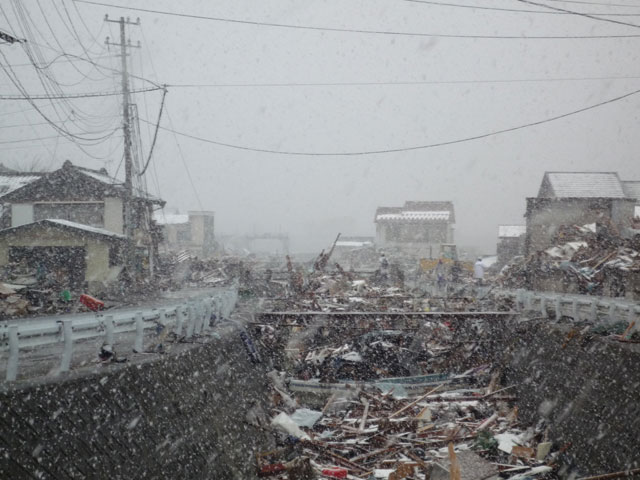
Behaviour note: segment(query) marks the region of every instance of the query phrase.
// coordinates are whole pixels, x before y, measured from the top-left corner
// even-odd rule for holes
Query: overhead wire
[[[557,15],[571,15],[571,12],[551,11],[539,10],[519,9],[499,7],[494,7],[483,5],[477,5],[461,4],[428,0],[402,0],[406,2],[425,4],[434,6],[438,6],[473,9],[478,10],[500,11],[514,13],[527,13],[534,14]],[[640,13],[588,13],[588,15],[618,16],[629,17],[640,16]]]
[[[630,97],[640,93],[639,89],[592,105],[537,121],[516,126],[467,137],[446,141],[407,147],[390,148],[375,150],[332,152],[312,152],[277,150],[245,146],[212,140],[178,131],[173,128],[159,127],[178,135],[212,144],[230,148],[261,153],[284,155],[320,157],[321,156],[358,156],[384,154],[413,151],[446,146],[478,140],[528,128],[559,120],[610,104]],[[143,121],[148,122],[148,120],[140,119]]]
[[[157,194],[161,196],[161,189],[155,162],[151,164],[151,177],[155,187]],[[147,97],[147,93],[143,92],[142,94],[145,112],[145,117],[149,119],[149,109]],[[140,48],[138,57],[141,77],[144,77],[144,64],[142,56],[142,51]],[[142,24],[140,24],[139,31],[143,39],[144,44],[149,48],[150,44],[146,38]],[[151,138],[151,127],[149,124],[145,124],[147,129],[147,134],[148,138]],[[154,145],[158,135],[154,135],[153,145]],[[164,103],[164,97],[162,101]]]
[[[163,92],[163,94],[157,120],[153,137],[152,142],[150,146],[148,157],[146,163],[143,168],[138,174],[138,176],[142,176],[146,171],[151,161],[154,149],[156,142],[161,120],[167,91],[166,88]]]
[[[181,145],[176,134],[173,134],[174,141],[176,145],[180,159],[185,171],[195,197],[201,211],[204,210],[203,204],[198,191],[196,187],[187,162],[186,161]],[[149,57],[150,64],[156,81],[160,81],[153,61],[153,57],[150,52]],[[165,107],[166,112],[166,116],[168,119],[173,130],[174,127],[172,119],[167,104]],[[145,43],[148,44],[142,27],[140,29],[141,34]],[[141,119],[139,120],[143,121],[145,120]]]
[[[33,108],[52,126],[69,140],[73,141],[76,147],[88,156],[102,160],[107,157],[95,155],[84,148],[89,146],[94,147],[108,141],[111,144],[113,138],[120,127],[111,129],[114,120],[120,118],[110,115],[102,115],[88,114],[75,105],[68,103],[73,98],[86,98],[90,96],[105,96],[105,94],[65,94],[60,88],[61,82],[55,78],[50,70],[41,68],[36,70],[46,95],[39,96],[44,99],[49,99],[55,115],[63,126],[69,118],[80,132],[56,128],[56,121],[44,114],[34,102],[34,95],[26,95],[26,90],[13,70],[9,71],[3,65],[5,71],[14,85],[25,99],[29,100]],[[19,3],[15,3],[13,7],[17,17],[30,37],[30,47],[24,50],[32,65],[38,67],[45,65],[49,67],[52,62],[46,61],[38,49],[39,42],[35,41],[34,33],[30,29],[29,21],[33,21]],[[105,78],[113,78],[113,75],[105,75],[104,71],[111,73],[114,69],[99,64],[91,58],[86,59],[65,52],[62,43],[58,42],[62,55],[80,59],[91,64],[93,69],[101,68],[101,75]],[[75,33],[73,36],[75,43],[82,42],[69,15],[69,20]],[[67,120],[63,121],[61,107],[67,107]],[[90,128],[80,126],[77,121],[81,121]],[[97,128],[105,134],[97,137]],[[56,50],[49,43],[45,48]],[[86,46],[83,50],[90,56]],[[14,95],[11,99],[20,99]],[[44,69],[43,75],[38,73]],[[3,15],[9,19],[3,10]],[[46,14],[42,12],[46,19]]]
[[[87,134],[93,134],[95,128],[107,129],[110,125],[99,118],[101,117],[85,112],[76,105],[72,105],[68,99],[62,98],[59,103],[53,104],[53,113],[62,122],[62,118],[70,118],[70,112],[74,113],[70,120],[80,132]],[[37,76],[45,92],[49,95],[53,96],[57,95],[62,97],[63,93],[60,82],[55,77],[53,73],[50,69],[36,69]],[[31,29],[31,22],[37,28],[29,13],[20,2],[12,1],[12,5],[15,15],[22,27],[24,35],[30,40],[35,39],[35,34]],[[31,41],[22,44],[23,49],[34,66],[42,65],[47,63],[39,49],[37,42]],[[54,37],[62,48],[61,43],[54,34]],[[88,128],[78,122],[84,123]],[[8,18],[5,11],[3,14]]]
[[[635,8],[640,8],[640,5],[617,4],[613,3],[596,2],[581,0],[545,0],[547,1],[563,3],[581,4],[592,5],[612,7]]]
[[[548,5],[541,3],[534,2],[529,0],[515,0],[521,3],[532,5],[566,13],[587,18],[598,21],[610,23],[637,28],[640,28],[640,25],[630,23],[608,18],[602,18],[602,17],[587,13],[583,13],[561,8]]]
[[[294,82],[274,83],[234,83],[190,84],[179,84],[169,83],[165,86],[169,88],[244,88],[267,87],[322,87],[345,86],[399,86],[453,84],[483,84],[553,82],[584,81],[625,80],[629,80],[640,79],[640,76],[603,76],[601,77],[567,77],[545,78],[499,79],[480,79],[458,80],[406,81],[368,82],[364,81],[360,82],[320,82],[298,83]]]
[[[640,37],[640,35],[577,35],[555,36],[494,35],[456,34],[447,34],[382,30],[355,29],[334,27],[328,27],[270,22],[265,22],[209,16],[191,14],[128,6],[90,0],[73,0],[74,2],[100,6],[118,8],[126,10],[193,19],[267,27],[327,32],[350,33],[418,37],[458,38],[477,39],[502,39],[525,40],[593,39],[602,38],[633,38]]]
[[[111,91],[107,92],[89,92],[70,94],[69,93],[61,95],[30,95],[26,97],[22,95],[14,95],[0,94],[0,100],[10,100],[14,101],[19,100],[54,100],[61,99],[84,98],[90,98],[103,97],[118,96],[122,95],[122,91]],[[156,87],[149,87],[147,88],[133,90],[129,93],[136,93],[162,90],[162,88]]]

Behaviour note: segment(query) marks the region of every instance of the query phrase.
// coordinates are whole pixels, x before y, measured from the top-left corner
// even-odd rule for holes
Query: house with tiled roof
[[[0,269],[16,265],[29,269],[49,272],[63,284],[66,278],[68,283],[95,291],[116,280],[124,268],[124,252],[129,244],[135,253],[135,271],[129,276],[146,276],[152,274],[154,264],[157,260],[157,245],[160,239],[159,231],[153,220],[153,211],[164,206],[164,202],[139,188],[133,188],[131,216],[133,235],[130,243],[126,236],[124,205],[126,194],[124,182],[109,175],[105,169],[97,170],[80,167],[66,161],[60,169],[44,173],[16,172],[5,168],[0,173]]]
[[[376,245],[377,249],[397,250],[421,257],[430,258],[439,257],[441,245],[454,243],[454,233],[455,215],[453,203],[449,201],[408,201],[401,207],[379,207],[376,212],[374,220],[376,227]]]
[[[527,198],[525,254],[528,255],[547,248],[553,245],[560,227],[567,225],[582,225],[596,223],[615,230],[622,235],[632,226],[636,199],[629,197],[630,186],[626,186],[616,172],[545,172],[538,193],[537,197]]]

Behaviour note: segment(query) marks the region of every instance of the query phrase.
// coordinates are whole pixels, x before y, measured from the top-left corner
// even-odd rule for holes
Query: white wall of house
[[[31,223],[34,221],[33,216],[33,204],[29,203],[23,204],[12,204],[11,209],[11,226],[15,227]]]
[[[111,197],[104,198],[104,228],[109,231],[116,233],[123,234],[124,232],[123,209],[123,203],[121,198]]]

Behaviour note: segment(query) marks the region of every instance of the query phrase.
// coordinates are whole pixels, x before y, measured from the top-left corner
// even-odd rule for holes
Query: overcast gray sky
[[[32,21],[31,38],[39,38],[40,53],[49,62],[62,51],[86,57],[74,34],[74,27],[92,59],[106,66],[118,66],[102,43],[107,35],[117,39],[117,25],[103,23],[104,15],[140,17],[142,26],[127,29],[133,42],[143,42],[130,59],[134,74],[168,85],[332,83],[394,83],[389,85],[169,87],[162,126],[223,143],[269,150],[308,152],[357,152],[407,148],[472,137],[557,116],[640,89],[639,37],[555,39],[453,38],[308,30],[179,17],[63,0],[41,1],[21,1]],[[377,206],[400,206],[407,200],[454,200],[457,220],[456,239],[460,245],[475,245],[488,253],[495,251],[497,224],[522,223],[526,197],[536,195],[544,170],[617,170],[623,179],[640,179],[638,158],[640,94],[560,120],[488,138],[445,146],[376,155],[315,157],[261,153],[213,145],[160,130],[148,182],[150,190],[167,200],[167,208],[215,210],[218,233],[279,231],[291,233],[294,250],[316,250],[331,243],[337,234],[374,235],[373,215]],[[316,0],[224,1],[112,0],[111,4],[235,20],[344,29],[482,36],[577,36],[640,35],[640,28],[571,15],[486,10],[394,0]],[[0,116],[0,163],[58,166],[64,159],[115,173],[122,157],[118,134],[103,144],[85,147],[92,159],[66,139],[56,142],[50,126],[24,102],[2,100]],[[89,64],[62,57],[51,68],[65,93],[114,90],[117,79]],[[119,97],[72,100],[72,104],[90,114],[95,130],[118,127]],[[634,15],[605,17],[640,25],[640,5],[628,0],[617,0],[615,5],[628,4],[628,8],[546,0],[546,5],[596,14],[613,13]],[[44,92],[22,46],[0,45],[12,69],[31,95]],[[141,117],[155,123],[162,93],[135,95]],[[26,37],[13,0],[0,11],[0,28]],[[459,1],[460,5],[524,10],[548,10],[513,0]],[[0,89],[5,96],[19,93],[3,72]],[[141,123],[144,153],[148,151],[153,127]],[[54,110],[48,100],[38,100],[44,111]],[[30,138],[45,138],[39,142],[5,143]],[[134,79],[133,89],[150,85]]]

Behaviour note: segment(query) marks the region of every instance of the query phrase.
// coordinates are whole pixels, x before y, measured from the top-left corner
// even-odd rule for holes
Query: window
[[[104,227],[104,203],[36,203],[34,206],[34,221],[46,219],[59,219],[96,227]]]

